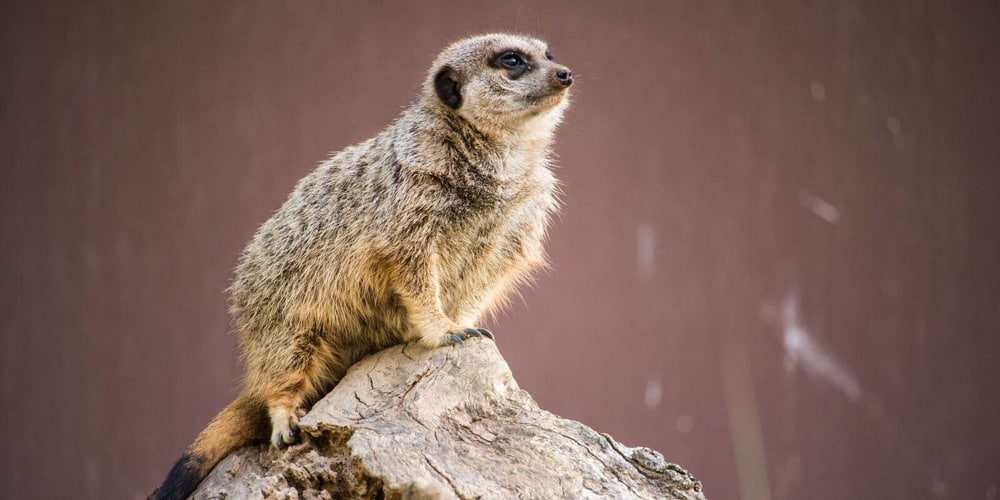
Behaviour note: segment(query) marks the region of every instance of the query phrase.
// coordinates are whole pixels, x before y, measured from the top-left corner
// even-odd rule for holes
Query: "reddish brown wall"
[[[545,407],[630,443],[653,446],[699,475],[710,498],[996,498],[1000,475],[1000,330],[1000,58],[1000,22],[994,2],[692,2],[605,3],[547,2],[487,6],[470,3],[95,2],[38,8],[33,2],[5,2],[0,8],[2,78],[0,321],[0,496],[7,498],[140,498],[158,482],[186,444],[236,392],[240,372],[223,294],[241,246],[302,176],[326,154],[378,132],[412,98],[435,51],[458,36],[503,28],[548,37],[558,57],[578,74],[573,107],[559,135],[558,152],[565,207],[549,238],[553,266],[514,308],[490,324],[520,383]]]

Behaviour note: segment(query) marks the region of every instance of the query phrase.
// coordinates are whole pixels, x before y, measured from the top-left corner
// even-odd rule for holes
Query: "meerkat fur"
[[[285,446],[298,441],[298,420],[304,410],[333,387],[353,363],[374,352],[402,342],[416,342],[428,348],[457,344],[472,336],[493,336],[475,325],[545,262],[543,241],[549,216],[557,209],[556,182],[549,168],[550,144],[567,105],[572,76],[568,68],[554,62],[545,42],[525,36],[490,34],[460,40],[443,50],[433,63],[418,98],[389,127],[375,137],[335,154],[299,182],[282,207],[258,230],[242,254],[231,289],[231,311],[239,331],[247,372],[244,392],[208,425],[177,463],[152,498],[185,498],[224,456],[241,445],[269,439],[273,446]]]

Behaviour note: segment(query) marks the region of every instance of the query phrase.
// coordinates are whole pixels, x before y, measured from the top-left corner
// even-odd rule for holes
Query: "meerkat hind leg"
[[[287,446],[299,442],[300,438],[298,424],[298,419],[304,415],[304,409],[301,408],[302,398],[289,395],[288,397],[282,398],[277,402],[269,403],[268,409],[272,427],[270,442],[273,446],[278,447]]]
[[[310,370],[299,370],[293,372],[294,374],[274,385],[266,398],[272,429],[270,441],[273,446],[280,447],[297,443],[300,439],[298,424],[299,419],[305,415],[306,411],[305,407],[318,392],[323,389],[322,383],[310,377]]]

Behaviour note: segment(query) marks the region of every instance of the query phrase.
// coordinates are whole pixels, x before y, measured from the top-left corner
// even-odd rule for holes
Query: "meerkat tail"
[[[150,496],[150,500],[181,500],[187,498],[214,467],[221,460],[234,450],[255,441],[261,441],[267,438],[270,426],[265,405],[263,401],[242,394],[216,416],[187,449],[168,474],[162,485]]]

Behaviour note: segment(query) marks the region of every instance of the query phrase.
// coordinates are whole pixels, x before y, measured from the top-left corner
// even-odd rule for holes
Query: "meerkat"
[[[247,374],[243,393],[211,421],[180,458],[152,499],[186,498],[221,459],[240,446],[268,439],[274,447],[288,446],[298,441],[298,417],[340,380],[351,365],[365,356],[398,343],[415,342],[429,348],[458,344],[473,336],[494,338],[476,322],[504,302],[513,289],[546,262],[542,244],[549,218],[557,207],[555,179],[549,167],[552,136],[566,109],[573,78],[570,69],[555,62],[545,42],[524,36],[490,34],[460,40],[443,50],[432,64],[419,97],[389,127],[375,137],[335,154],[299,182],[282,207],[258,230],[242,254],[231,289],[231,311],[240,334]]]

